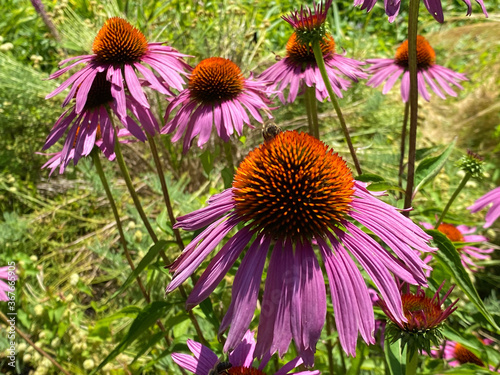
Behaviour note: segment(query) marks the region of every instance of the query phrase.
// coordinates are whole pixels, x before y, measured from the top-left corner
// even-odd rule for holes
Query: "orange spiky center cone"
[[[419,69],[426,69],[431,66],[435,64],[435,53],[433,49],[425,38],[419,35],[417,37],[417,65]],[[396,52],[395,59],[398,64],[404,67],[408,67],[408,40],[405,40],[398,48]]]
[[[314,52],[313,51],[312,46],[303,44],[299,41],[295,32],[290,36],[286,46],[287,57],[294,62],[299,63],[308,63],[315,62]],[[334,54],[335,50],[335,43],[333,37],[327,33],[323,38],[323,39],[320,43],[321,50],[324,57]]]
[[[310,135],[293,131],[280,132],[273,138],[249,153],[239,166],[233,182],[233,188],[236,213],[243,222],[249,222],[252,228],[265,233],[274,238],[289,238],[293,240],[309,240],[315,236],[322,236],[331,228],[337,227],[350,208],[353,193],[354,180],[352,174],[345,161],[320,141]]]
[[[409,331],[429,330],[434,328],[439,325],[441,316],[443,311],[438,302],[429,298],[424,295],[404,294],[402,296],[403,312],[408,321],[407,323],[403,323],[404,327]]]
[[[124,19],[118,17],[114,17],[105,21],[104,25],[99,31],[93,43],[92,49],[95,55],[96,61],[115,64],[132,63],[138,61],[148,51],[148,44],[144,35],[136,28]]]
[[[240,69],[235,63],[228,59],[217,57],[211,57],[200,62],[193,71],[189,80],[188,86],[191,96],[203,103],[211,103],[220,102],[236,98],[243,90],[245,81]]]
[[[441,233],[445,234],[448,239],[453,242],[464,242],[464,237],[460,231],[454,226],[450,224],[445,223],[441,223],[437,228]]]

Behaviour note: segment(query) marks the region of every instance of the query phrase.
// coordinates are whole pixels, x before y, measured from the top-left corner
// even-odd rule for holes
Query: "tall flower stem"
[[[161,163],[156,145],[154,138],[148,134],[147,136],[150,147],[158,174],[159,177],[165,204],[167,209],[167,211],[173,230],[176,241],[181,251],[184,250],[184,245],[180,233],[178,229],[173,228],[176,222],[172,207],[166,182],[165,177]]]
[[[125,256],[127,260],[132,271],[136,270],[134,264],[129,252],[123,229],[122,225],[115,201],[113,197],[98,154],[95,148],[91,153],[92,158],[97,172],[99,176],[109,202],[111,206],[112,210],[117,226],[120,238],[120,241],[124,250]],[[143,284],[139,276],[137,276],[136,279],[140,289],[148,305],[151,301],[150,297]],[[160,320],[157,320],[157,324],[161,331],[166,332],[165,328]],[[170,339],[166,334],[165,339],[168,345],[170,345]]]
[[[324,60],[319,41],[313,41],[313,47],[314,55],[319,69],[333,105],[337,115],[343,132],[350,151],[351,156],[355,165],[356,170],[358,175],[362,174],[361,168],[347,128],[345,120],[343,116],[336,96],[331,85],[326,69]]]
[[[418,351],[416,350],[412,350],[408,347],[407,351],[405,375],[413,375],[417,374],[418,360]]]
[[[415,162],[416,156],[417,127],[418,117],[418,98],[417,75],[417,40],[418,24],[419,0],[410,0],[408,26],[408,58],[410,78],[410,94],[409,98],[410,106],[410,119],[409,140],[408,163],[407,184],[405,197],[404,208],[410,208],[412,204],[413,191],[414,185]],[[403,211],[403,215],[409,217],[410,211]]]
[[[333,348],[333,344],[331,338],[326,340],[326,344],[328,360],[328,364],[329,374],[334,375],[334,369]],[[327,312],[326,321],[326,330],[328,337],[331,337],[332,333],[332,317]]]
[[[225,154],[229,170],[230,168],[232,173],[234,176],[234,160],[233,158],[231,146],[232,146],[231,141],[232,140],[226,141],[228,142],[223,141],[223,147]]]
[[[113,197],[98,154],[95,148],[91,153],[92,159],[95,167],[105,191],[106,195],[111,206],[112,210],[117,226],[120,238],[121,243],[128,263],[133,272],[135,267],[132,259],[129,252],[122,225],[115,201]],[[150,297],[147,292],[143,284],[141,279],[137,276],[136,280],[146,301],[150,304]]]
[[[310,87],[306,85],[305,96],[304,96],[306,107],[307,115],[309,126],[309,131],[310,135],[314,136],[315,138],[320,139],[318,118],[317,107],[317,101],[315,95],[315,87]]]
[[[142,220],[150,236],[155,244],[159,241],[148,220],[143,209],[136,191],[133,186],[131,178],[123,157],[121,150],[120,142],[118,140],[116,128],[111,112],[108,107],[109,117],[115,130],[115,149],[116,159],[130,194]],[[193,312],[190,310],[188,314],[193,325],[197,333],[199,340],[205,345],[209,345],[204,337],[198,322]],[[159,253],[165,264],[172,264],[163,250],[159,252]],[[183,298],[187,300],[187,294],[184,288],[180,285],[179,290]]]
[[[437,229],[444,219],[449,209],[456,198],[460,192],[464,187],[468,181],[472,176],[470,173],[466,173],[462,180],[449,200],[438,220],[435,226],[435,229]]]
[[[398,177],[398,186],[402,188],[404,167],[404,163],[406,148],[407,126],[409,114],[409,106],[410,106],[409,102],[406,102],[405,105],[404,117],[403,122],[401,135],[400,154],[399,168]],[[402,197],[402,193],[400,193],[400,200]]]
[[[49,360],[54,366],[58,368],[60,372],[66,375],[70,375],[70,373],[63,368],[57,361],[46,352],[35,344],[29,337],[29,336],[18,328],[16,324],[14,327],[15,331],[31,346],[41,355]],[[0,310],[0,320],[4,322],[8,326],[6,327],[11,327],[11,324],[8,318]]]

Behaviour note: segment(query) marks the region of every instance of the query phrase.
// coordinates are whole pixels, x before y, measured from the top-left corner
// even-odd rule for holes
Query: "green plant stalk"
[[[181,251],[184,250],[184,244],[181,237],[179,230],[174,228],[176,222],[166,183],[165,177],[159,156],[155,141],[151,135],[147,134],[148,140],[155,164],[159,177],[160,181],[165,204],[167,209],[168,214],[172,227],[176,241]]]
[[[95,147],[91,154],[95,167],[105,191],[107,197],[112,209],[119,233],[121,243],[127,260],[132,271],[132,273],[135,269],[133,261],[128,250],[128,248],[120,218],[115,201],[113,197],[106,177],[98,154]],[[139,276],[137,276],[136,279],[140,289],[148,305],[151,301],[150,297],[143,284]],[[165,328],[162,322],[159,319],[156,323],[162,332],[166,332]],[[170,345],[170,338],[165,334],[165,338],[167,345]]]
[[[332,339],[330,338],[325,343],[327,351],[328,361],[328,365],[329,373],[330,375],[334,375],[334,371],[333,346]],[[332,317],[327,312],[326,321],[326,331],[329,338],[332,334],[332,327],[333,323],[332,321]]]
[[[470,173],[466,173],[462,180],[450,198],[448,202],[438,220],[434,228],[435,229],[437,229],[444,219],[449,209],[456,198],[460,192],[465,186],[466,184],[472,176]]]
[[[31,346],[41,355],[46,358],[65,375],[72,375],[67,371],[53,358],[46,352],[35,344],[29,337],[29,336],[22,331],[14,324],[14,328],[17,333]],[[0,318],[8,327],[12,327],[7,317],[0,311]]]
[[[158,243],[158,238],[152,228],[146,216],[136,192],[133,186],[128,169],[125,163],[118,138],[116,128],[112,114],[109,108],[107,108],[108,114],[113,128],[115,132],[115,149],[116,159],[119,165],[123,177],[125,181],[130,194],[145,226],[150,236],[154,243]],[[198,322],[191,309],[188,313],[201,343],[208,346],[208,343],[204,337]],[[163,250],[159,252],[159,253],[165,264],[172,264]],[[183,298],[187,300],[187,294],[182,285],[178,288]]]
[[[223,147],[225,154],[228,168],[231,170],[233,175],[234,175],[234,160],[232,155],[231,144],[231,140],[227,141],[228,142],[223,141]]]
[[[416,350],[412,350],[408,347],[407,351],[405,371],[405,375],[413,375],[417,374],[418,360],[418,351]]]
[[[325,65],[324,60],[319,41],[314,41],[313,46],[314,55],[319,69],[328,92],[330,97],[331,102],[334,108],[339,119],[340,124],[350,151],[351,156],[353,160],[358,175],[362,175],[362,171],[354,148],[343,116],[335,94],[332,87],[329,79],[327,73]]]
[[[401,189],[403,186],[403,181],[404,163],[406,147],[407,127],[408,120],[409,114],[409,100],[405,105],[404,117],[403,121],[401,137],[400,158],[399,166],[398,181],[398,185]],[[402,192],[399,193],[400,199],[402,198]]]
[[[304,98],[305,98],[306,109],[309,126],[309,131],[310,135],[314,136],[315,138],[320,139],[318,118],[317,107],[317,102],[315,94],[315,87],[310,87],[306,85],[305,94]]]
[[[410,78],[410,95],[409,99],[410,105],[410,118],[409,141],[407,182],[404,205],[405,209],[410,208],[412,204],[413,191],[414,185],[416,150],[418,115],[418,97],[417,74],[417,40],[418,26],[419,0],[410,0],[408,24],[408,58]],[[406,217],[410,216],[410,210],[402,212]]]

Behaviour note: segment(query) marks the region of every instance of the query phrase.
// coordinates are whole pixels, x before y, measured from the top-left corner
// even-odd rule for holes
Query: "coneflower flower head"
[[[292,12],[286,16],[282,16],[282,19],[289,23],[294,29],[294,33],[301,44],[308,46],[317,41],[322,42],[327,33],[326,30],[326,21],[329,9],[333,1],[334,0],[328,0],[320,3],[313,2],[313,9],[301,7],[301,9]]]
[[[162,45],[162,43],[148,43],[144,35],[124,19],[117,17],[107,19],[97,35],[92,46],[93,54],[74,57],[62,61],[60,65],[70,64],[50,76],[49,79],[57,78],[80,63],[87,63],[82,69],[74,74],[45,98],[50,98],[60,93],[67,88],[73,85],[62,106],[69,103],[74,97],[75,92],[78,91],[76,98],[76,114],[80,114],[83,110],[92,84],[98,74],[105,72],[106,80],[111,83],[111,94],[117,104],[117,113],[123,122],[127,116],[126,88],[135,101],[145,108],[149,108],[149,104],[142,87],[143,84],[163,94],[171,94],[170,88],[183,89],[185,70],[191,69],[181,58],[186,57],[170,47]],[[159,76],[155,75],[150,69],[142,64],[148,64]],[[142,74],[143,82],[141,82],[137,73]]]
[[[428,85],[434,93],[444,100],[446,98],[443,92],[451,96],[456,97],[457,95],[450,86],[453,85],[462,90],[463,88],[458,82],[467,79],[464,74],[455,72],[445,67],[436,64],[436,58],[435,51],[423,36],[417,35],[417,80],[419,93],[426,101],[430,101],[430,96],[426,86]],[[377,87],[385,82],[382,93],[387,94],[392,88],[402,74],[401,91],[401,96],[404,102],[407,102],[409,98],[409,75],[408,52],[408,39],[399,46],[393,59],[369,59],[365,62],[373,65],[368,68],[369,73],[373,74],[367,84],[368,86]]]
[[[253,80],[252,74],[247,80],[243,75],[240,69],[235,63],[228,59],[217,57],[212,57],[203,60],[195,67],[189,77],[188,87],[172,100],[166,111],[165,118],[167,122],[169,117],[175,107],[182,106],[161,131],[165,135],[177,131],[172,138],[173,143],[177,141],[184,135],[183,152],[188,151],[194,138],[199,135],[198,142],[198,147],[202,148],[209,138],[214,124],[219,137],[228,142],[231,136],[235,131],[238,135],[242,135],[244,124],[252,127],[247,111],[260,123],[264,122],[259,112],[264,110],[271,118],[269,106],[270,102],[266,97],[267,83],[259,80]]]
[[[92,80],[88,82],[90,86],[83,97],[81,97],[83,88],[75,84],[69,94],[75,103],[59,117],[48,136],[42,149],[46,150],[56,143],[68,130],[62,151],[56,154],[58,159],[57,163],[62,174],[71,159],[76,164],[81,157],[89,155],[98,140],[99,146],[109,160],[114,153],[115,132],[110,118],[111,112],[116,114],[129,133],[141,141],[145,141],[146,137],[142,129],[132,117],[127,115],[123,119],[119,114],[118,104],[112,93],[112,83],[106,79],[106,72],[98,72]],[[145,108],[130,95],[126,93],[126,107],[148,133],[153,134],[159,130],[159,125],[149,109]],[[56,159],[52,158],[49,162],[52,170]],[[67,97],[64,104],[70,102]],[[120,128],[115,130],[119,132]]]
[[[387,326],[386,332],[391,341],[394,342],[401,339],[402,349],[408,344],[408,348],[412,353],[416,350],[430,352],[431,344],[438,345],[442,335],[439,328],[442,322],[448,318],[456,309],[457,300],[452,303],[447,307],[443,309],[442,305],[454,288],[453,285],[441,299],[439,294],[445,283],[444,281],[437,290],[432,298],[427,297],[424,290],[419,286],[415,293],[411,292],[408,284],[402,283],[401,290],[401,295],[404,315],[407,321],[399,321],[395,320],[392,314],[388,309],[384,299],[377,302],[392,323]]]
[[[458,163],[459,168],[463,170],[464,172],[469,173],[472,177],[477,178],[481,178],[483,175],[483,167],[484,162],[482,157],[475,153],[470,150],[467,150],[467,154],[460,159]]]
[[[288,131],[280,132],[247,155],[238,168],[231,188],[210,198],[207,207],[179,218],[176,227],[191,230],[206,228],[190,243],[171,267],[174,277],[166,292],[174,290],[193,273],[229,232],[239,224],[243,224],[240,230],[223,246],[200,277],[187,301],[188,308],[197,305],[210,295],[246,247],[250,245],[237,271],[233,285],[231,304],[221,324],[220,334],[229,328],[225,350],[231,350],[241,340],[252,319],[259,295],[260,285],[267,254],[271,252],[262,302],[256,351],[257,358],[277,352],[284,356],[293,338],[298,351],[306,366],[314,364],[314,352],[326,317],[326,293],[324,277],[313,246],[317,246],[328,276],[337,326],[341,345],[348,354],[355,355],[358,332],[368,344],[373,342],[374,318],[372,303],[366,285],[360,272],[349,253],[360,263],[379,290],[396,319],[404,321],[400,293],[392,274],[414,284],[426,284],[422,268],[427,268],[414,250],[433,251],[427,244],[430,237],[393,207],[375,198],[361,182],[355,181],[345,161],[326,145],[308,134]],[[400,259],[398,260],[371,237],[349,220],[357,220],[388,245]]]
[[[273,83],[271,87],[273,91],[277,91],[281,103],[292,103],[305,87],[315,87],[316,97],[319,101],[324,101],[329,95],[317,64],[312,47],[314,42],[319,42],[325,65],[334,92],[338,97],[342,97],[342,91],[348,89],[351,83],[346,77],[356,82],[369,76],[360,68],[364,63],[344,56],[345,54],[335,54],[335,41],[331,34],[327,32],[325,22],[328,9],[333,1],[328,1],[323,5],[314,4],[315,14],[309,9],[297,11],[288,16],[282,16],[286,21],[291,24],[294,30],[286,45],[286,57],[282,59],[261,73],[260,78]],[[289,86],[289,95],[285,101],[284,90]]]

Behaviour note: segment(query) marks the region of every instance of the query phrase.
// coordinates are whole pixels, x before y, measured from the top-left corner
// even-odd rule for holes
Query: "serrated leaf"
[[[445,150],[440,155],[433,157],[429,157],[420,162],[415,172],[415,187],[414,194],[433,179],[439,172],[445,164],[451,153],[454,147],[456,142],[456,137]]]
[[[432,236],[439,250],[434,253],[434,256],[437,261],[454,281],[461,290],[466,294],[469,299],[476,307],[479,311],[495,329],[499,330],[500,329],[491,315],[487,310],[462,263],[458,252],[449,239],[442,233],[436,230],[425,230],[425,232]]]
[[[161,250],[164,250],[167,244],[167,242],[163,240],[160,240],[148,250],[148,252],[143,258],[137,266],[135,270],[131,273],[123,285],[109,298],[107,302],[113,299],[124,291],[137,277],[155,258]]]
[[[118,355],[128,348],[127,347],[143,334],[148,332],[149,328],[160,318],[167,312],[165,311],[173,306],[171,302],[156,301],[144,307],[133,322],[127,334],[124,338],[98,366],[91,374],[95,374]]]
[[[398,340],[391,344],[389,337],[386,335],[384,343],[384,351],[387,367],[389,371],[390,375],[398,375],[405,374],[406,366],[406,347],[402,352],[401,347],[401,340]]]

